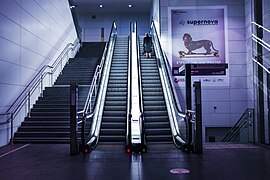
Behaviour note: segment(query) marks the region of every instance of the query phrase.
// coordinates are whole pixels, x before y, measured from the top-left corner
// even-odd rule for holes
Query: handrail
[[[106,43],[101,60],[100,64],[96,66],[95,73],[94,73],[92,81],[89,89],[88,94],[83,110],[78,112],[78,114],[83,114],[83,116],[87,115],[88,113],[92,113],[92,109],[91,102],[93,94],[95,93],[95,97],[96,96],[98,84],[100,80],[102,72],[103,72],[103,68],[104,62],[106,58],[108,43]]]
[[[82,123],[81,132],[81,140],[84,147],[85,145],[85,127],[87,119],[92,117],[93,116],[92,105],[92,100],[94,95],[96,97],[99,87],[100,80],[103,70],[104,61],[105,61],[107,54],[107,49],[108,43],[106,43],[101,60],[100,64],[96,66],[95,72],[89,89],[87,99],[86,99],[84,107],[82,111],[77,112],[77,114],[78,118],[81,113],[82,115],[82,120],[78,122]]]
[[[232,140],[241,130],[243,125],[247,124],[246,123],[246,119],[248,115],[248,117],[253,117],[254,111],[255,110],[251,108],[247,108],[245,111],[235,124],[228,132],[225,136],[221,141],[222,142],[228,142]]]
[[[8,109],[6,112],[6,114],[11,114],[16,115],[17,112],[22,105],[23,102],[28,98],[29,94],[30,91],[30,93],[33,91],[38,87],[39,82],[43,82],[42,81],[47,74],[51,74],[51,76],[53,71],[54,73],[54,69],[56,69],[62,60],[63,56],[67,54],[70,51],[68,50],[73,50],[77,45],[78,41],[78,37],[74,42],[76,43],[69,43],[60,54],[55,61],[52,66],[46,65],[44,65],[29,83],[24,89],[18,97],[12,104]],[[53,70],[50,72],[45,72],[47,69],[48,68]],[[6,122],[8,123],[10,121],[9,118]],[[15,117],[14,115],[13,118]],[[51,83],[52,85],[52,82]]]
[[[252,34],[252,40],[259,44],[263,47],[269,52],[270,50],[270,44],[266,42],[253,33]],[[266,73],[270,74],[270,72],[268,68],[264,65],[262,63],[263,60],[262,59],[262,55],[257,56],[253,54],[253,56],[252,60],[259,66],[264,69]],[[270,30],[255,22],[251,22],[251,24],[253,24],[259,28],[260,28],[268,32],[269,34],[270,32]],[[260,59],[261,61],[259,61]]]
[[[266,73],[270,74],[270,71],[264,66],[259,62],[255,59],[259,58],[257,57],[251,59],[256,63],[262,68],[266,71]]]
[[[176,99],[177,95],[175,88],[175,85],[174,87],[172,78],[167,78],[169,79],[170,87],[173,92],[174,96],[173,94],[173,99],[174,99],[177,110],[177,112],[179,115],[184,117],[185,115],[183,114],[185,114],[182,110],[178,99],[177,97]],[[162,55],[164,59],[166,69],[166,73],[170,76],[167,77],[172,77],[172,74],[170,70],[169,69],[170,66],[168,60],[167,56],[164,51],[162,51]],[[155,29],[156,35],[157,33],[156,28],[154,22],[155,21],[152,21],[153,27],[154,31]],[[158,48],[159,46],[161,50],[162,49],[161,46],[160,41],[158,41]]]
[[[170,72],[173,72],[169,70],[169,64],[167,56],[163,50],[163,56],[165,59],[166,68],[166,72],[168,76],[166,77],[169,77],[170,87],[173,92],[172,91],[173,95],[173,99],[175,103],[176,111],[177,115],[181,117],[185,117],[189,112],[187,112],[191,110],[186,110],[188,111],[184,113],[181,108],[180,103],[178,98],[175,97],[179,97],[178,96],[176,92],[175,86],[173,85],[173,81],[171,77],[172,77],[172,73]],[[188,121],[185,121],[186,126],[188,126]],[[187,137],[188,135],[188,131],[187,131],[185,136]],[[160,42],[159,43],[160,45]]]
[[[270,33],[270,30],[259,24],[253,21],[250,23],[253,24],[259,27],[260,28],[261,28]]]
[[[131,64],[132,52],[131,46],[132,40],[132,20],[130,23],[129,41],[128,49],[129,53],[128,62],[128,83],[127,88],[128,86],[127,93],[127,111],[126,134],[126,144],[125,146],[127,150],[128,150],[131,144],[131,121],[132,117],[131,110],[132,99],[131,98],[132,90],[131,86],[132,82],[131,70],[132,72],[132,62]]]
[[[179,124],[184,122],[185,128],[186,126],[186,117],[185,113],[180,111],[182,109],[178,107],[179,103],[178,104],[175,95],[177,94],[173,91],[174,87],[171,83],[171,79],[169,73],[167,72],[168,70],[168,65],[165,60],[164,53],[162,50],[157,34],[156,28],[154,22],[152,21],[151,25],[152,35],[153,33],[154,46],[156,53],[156,54],[160,57],[156,59],[160,62],[158,62],[161,79],[162,85],[164,92],[165,101],[167,105],[168,114],[170,121],[173,138],[175,144],[178,148],[182,148],[186,143],[186,141],[183,137],[182,133],[179,130]]]
[[[85,146],[89,146],[94,149],[98,142],[98,138],[101,124],[101,119],[103,111],[107,89],[108,79],[109,79],[109,75],[112,59],[113,52],[115,41],[117,34],[117,27],[115,21],[113,21],[109,39],[108,44],[108,46],[107,50],[106,57],[103,64],[104,68],[102,72],[102,74],[100,82],[100,86],[98,96],[96,102],[95,108],[93,112],[92,114],[91,112],[91,117],[93,117],[93,120],[91,125],[91,129],[88,136],[87,137],[86,141]]]
[[[27,111],[29,117],[30,115],[30,106],[31,106],[30,102],[31,96],[34,92],[39,86],[40,84],[41,94],[42,96],[43,86],[43,80],[48,74],[51,75],[51,82],[50,87],[53,83],[53,76],[60,64],[61,64],[61,69],[60,73],[62,72],[63,64],[63,59],[70,51],[71,50],[78,50],[77,47],[79,44],[79,40],[77,37],[76,40],[72,43],[67,44],[63,51],[59,55],[51,66],[49,65],[44,65],[33,78],[24,89],[12,104],[7,110],[5,114],[11,116],[4,122],[0,123],[0,125],[6,124],[11,122],[11,141],[12,143],[13,131],[13,121],[16,116],[17,116],[24,105],[28,102],[28,106]]]
[[[138,78],[139,100],[139,105],[141,116],[140,114],[140,118],[141,130],[140,128],[141,134],[141,144],[144,146],[146,146],[145,133],[145,124],[144,113],[143,102],[142,85],[142,80],[141,69],[140,54],[140,50],[139,46],[140,46],[139,36],[137,35],[137,31],[136,29],[137,45],[137,58],[138,74]],[[137,29],[137,26],[136,27]]]
[[[97,83],[99,83],[101,78],[101,76],[103,72],[103,68],[105,60],[107,55],[108,47],[108,42],[107,42],[104,49],[100,64],[96,66],[95,72],[90,86],[88,94],[83,110],[78,112],[78,114],[83,114],[84,117],[90,113],[92,114],[91,99],[93,95],[94,91],[96,96],[97,90]],[[111,29],[110,34],[112,34],[112,30],[115,22],[113,21]],[[109,40],[110,42],[110,39]]]

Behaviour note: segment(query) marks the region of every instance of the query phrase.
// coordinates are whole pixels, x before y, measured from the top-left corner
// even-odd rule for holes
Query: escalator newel
[[[74,82],[73,81],[70,85],[70,155],[75,155],[79,154],[78,139],[77,135],[78,129],[77,114],[77,110],[78,92],[78,85]]]

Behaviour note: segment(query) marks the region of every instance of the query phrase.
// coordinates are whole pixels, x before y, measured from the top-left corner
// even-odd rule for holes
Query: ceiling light
[[[101,8],[103,8],[103,5],[101,4],[98,6]]]
[[[127,6],[130,8],[133,6],[130,4]]]
[[[70,8],[71,9],[75,8],[75,5],[71,5]]]

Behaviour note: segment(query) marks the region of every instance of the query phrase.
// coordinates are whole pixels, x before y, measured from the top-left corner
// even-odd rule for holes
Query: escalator
[[[175,146],[179,148],[184,147],[187,141],[186,133],[187,129],[185,117],[185,114],[180,111],[178,99],[168,73],[167,66],[157,36],[152,37],[154,51],[152,58],[146,58],[143,53],[143,37],[139,37],[139,47],[137,48],[137,55],[132,54],[136,51],[134,44],[134,40],[138,36],[134,33],[135,27],[131,28],[130,38],[127,36],[118,36],[116,26],[114,23],[108,43],[108,51],[105,61],[95,108],[92,115],[85,115],[91,117],[91,126],[90,131],[85,140],[85,147],[89,148],[93,150],[100,145],[125,145],[127,152],[136,151],[145,152],[146,148],[149,144],[164,145],[169,148]],[[136,80],[135,76],[138,72],[139,78]],[[133,69],[138,66],[138,70]],[[137,104],[141,104],[139,109]],[[138,111],[133,110],[137,107]],[[139,89],[136,89],[138,85]]]
[[[141,71],[143,99],[143,104],[145,123],[145,134],[147,143],[173,143],[172,138],[169,120],[163,91],[158,69],[158,66],[155,54],[152,54],[151,58],[146,58],[143,52],[143,37],[140,37],[140,57]]]
[[[129,35],[121,36],[117,35],[117,27],[115,22],[113,22],[109,39],[106,47],[107,51],[104,60],[100,65],[100,69],[98,73],[99,78],[97,86],[99,87],[96,99],[96,103],[93,111],[86,109],[82,112],[83,116],[82,123],[87,125],[88,124],[90,128],[87,132],[87,128],[82,128],[82,134],[86,134],[82,142],[82,146],[86,151],[98,148],[103,151],[104,148],[112,148],[117,147],[118,150],[123,149],[125,144],[127,143],[126,139],[127,135],[127,112],[129,112],[127,107],[128,99],[129,80],[128,76],[129,70]],[[84,106],[89,108],[90,100],[87,100]]]
[[[185,151],[189,151],[191,147],[188,140],[190,140],[189,136],[187,136],[188,132],[186,115],[181,109],[173,82],[172,82],[168,60],[161,47],[154,22],[152,22],[150,30],[153,46],[153,52],[151,58],[147,58],[143,52],[143,37],[139,37],[140,50],[139,55],[140,58],[139,63],[141,74],[142,94],[144,122],[144,132],[147,146],[150,147],[149,150],[153,150],[153,148],[174,149],[176,147]]]
[[[127,102],[127,93],[128,59],[128,36],[117,36],[115,44],[114,49],[111,66],[108,83],[103,114],[100,133],[99,140],[99,144],[112,144],[110,143],[117,144],[124,144],[125,140],[126,126]]]

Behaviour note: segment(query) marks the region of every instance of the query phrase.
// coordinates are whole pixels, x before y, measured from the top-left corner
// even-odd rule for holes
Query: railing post
[[[78,140],[77,133],[78,129],[77,114],[77,101],[78,95],[77,97],[78,91],[78,87],[76,83],[74,82],[70,84],[70,155],[75,155],[79,154]]]
[[[13,118],[13,113],[11,113],[11,118],[10,116],[11,120],[11,122],[10,133],[11,131],[10,136],[10,143],[12,146],[13,142],[13,125],[14,127],[13,122],[14,119]]]
[[[268,123],[268,138],[270,141],[270,91],[269,93],[270,89],[270,74],[267,73],[267,109]],[[270,67],[268,70],[270,71]],[[255,142],[254,140],[253,142]]]
[[[192,99],[191,94],[191,65],[189,64],[185,64],[185,80],[186,96],[186,108],[187,110],[191,110],[192,109],[192,105],[191,103]],[[189,148],[191,148],[192,138],[192,122],[190,121],[188,121],[188,144]]]
[[[27,117],[30,117],[31,101],[31,93],[29,90],[28,95],[28,101],[27,110],[28,112],[27,115],[28,113]]]
[[[194,148],[194,152],[200,154],[204,153],[203,152],[202,137],[202,113],[201,96],[201,82],[199,81],[193,83],[193,87],[195,88],[194,92],[195,100],[195,118],[196,116],[195,125],[195,134],[194,141],[195,139]]]
[[[43,95],[43,73],[41,76],[41,89],[40,92],[42,98]]]
[[[85,126],[86,118],[86,114],[83,114],[82,122],[81,129],[81,143],[83,147],[80,148],[84,150],[86,149],[85,136]]]
[[[50,72],[51,80],[51,87],[53,84],[53,74],[52,70],[53,72],[52,67],[50,71],[52,72]]]
[[[61,64],[60,69],[60,73],[62,76],[63,63],[63,58],[61,58],[61,61],[60,66]]]

